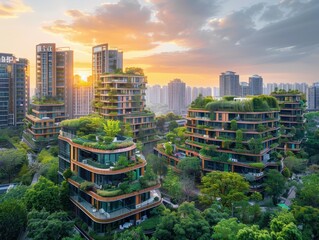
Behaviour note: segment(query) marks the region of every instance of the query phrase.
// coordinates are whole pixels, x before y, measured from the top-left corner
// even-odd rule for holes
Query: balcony
[[[156,206],[160,205],[162,200],[161,197],[160,192],[156,190],[151,190],[150,199],[138,204],[134,205],[125,206],[120,209],[114,211],[106,212],[103,208],[97,209],[88,202],[79,196],[74,194],[75,195],[70,196],[70,200],[79,208],[93,220],[102,223],[106,223],[116,221],[145,210]]]

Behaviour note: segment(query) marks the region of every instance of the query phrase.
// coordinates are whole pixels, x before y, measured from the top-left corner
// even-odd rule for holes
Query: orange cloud
[[[4,3],[0,3],[0,18],[13,18],[18,17],[18,14],[21,13],[33,11],[31,7],[24,4],[22,0],[11,0]]]
[[[95,12],[90,14],[82,12],[78,10],[69,10],[66,14],[72,18],[71,24],[63,20],[55,20],[52,24],[42,27],[47,31],[53,33],[63,35],[68,40],[84,44],[90,46],[107,42],[111,46],[115,46],[124,50],[124,51],[137,50],[144,50],[151,49],[157,46],[153,38],[153,33],[158,27],[159,23],[151,22],[151,10],[145,7],[141,7],[138,1],[123,1],[123,0],[115,4],[104,4],[97,8]]]

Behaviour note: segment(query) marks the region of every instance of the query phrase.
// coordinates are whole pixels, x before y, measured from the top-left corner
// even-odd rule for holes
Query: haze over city
[[[221,72],[228,70],[236,71],[245,82],[251,74],[261,74],[266,82],[306,82],[310,84],[317,80],[317,67],[319,51],[318,38],[319,19],[317,15],[319,11],[319,2],[314,0],[251,1],[185,0],[126,0],[114,1],[110,0],[100,1],[96,0],[88,1],[81,0],[57,1],[14,0],[0,2],[0,29],[2,33],[0,52],[12,52],[18,57],[28,58],[31,63],[31,87],[35,86],[35,44],[46,42],[54,42],[60,47],[69,47],[74,51],[75,73],[85,77],[91,75],[92,46],[107,42],[109,46],[124,50],[124,67],[135,66],[144,68],[149,84],[165,84],[175,78],[179,78],[191,86],[218,86],[218,77]]]

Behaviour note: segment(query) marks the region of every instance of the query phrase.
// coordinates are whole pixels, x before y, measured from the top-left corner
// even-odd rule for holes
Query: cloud
[[[18,14],[21,13],[28,12],[32,11],[32,8],[24,4],[22,0],[11,0],[4,3],[0,3],[0,18],[14,18],[18,17]]]
[[[121,48],[126,51],[133,50],[145,50],[153,48],[157,45],[153,37],[153,32],[157,29],[159,24],[151,21],[151,10],[146,7],[142,7],[137,0],[121,0],[115,4],[104,4],[100,6],[92,13],[86,13],[76,10],[71,10],[67,12],[67,15],[71,17],[72,21],[69,23],[64,20],[57,20],[51,24],[44,26],[45,30],[53,33],[60,34],[70,41],[91,45],[108,42],[112,46]]]
[[[58,20],[44,27],[48,31],[64,36],[68,40],[91,46],[95,44],[107,42],[112,46],[128,51],[152,51],[157,47],[167,43],[174,43],[186,50],[157,53],[150,56],[128,59],[124,62],[130,65],[134,64],[148,65],[147,72],[202,74],[209,74],[226,70],[243,71],[267,71],[284,69],[288,70],[302,61],[307,61],[318,56],[319,48],[319,21],[317,14],[319,10],[319,0],[283,0],[275,4],[260,1],[248,7],[233,9],[226,14],[222,15],[223,1],[213,0],[148,0],[147,5],[142,5],[136,0],[121,0],[117,3],[100,5],[91,13],[82,12],[78,10],[70,10],[66,13],[72,21]],[[281,67],[275,66],[279,62]]]

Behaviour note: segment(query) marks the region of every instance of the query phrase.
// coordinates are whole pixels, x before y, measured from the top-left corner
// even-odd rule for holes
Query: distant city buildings
[[[259,95],[263,94],[263,78],[261,76],[257,75],[252,75],[254,76],[249,77],[249,95]]]
[[[220,97],[227,96],[240,96],[240,90],[239,79],[239,75],[235,74],[235,72],[229,71],[224,72],[226,73],[221,73],[221,75],[219,77]]]
[[[246,82],[240,82],[240,96],[242,97],[246,97],[244,96],[250,95],[250,91],[249,84]]]
[[[79,75],[75,75],[74,79],[73,100],[73,114],[74,118],[78,118],[82,116],[85,116],[91,113],[92,104],[91,102],[92,97],[93,99],[92,86],[92,77],[88,77],[87,81],[82,80],[80,76]]]
[[[23,121],[28,110],[29,96],[29,86],[30,82],[29,75],[29,61],[24,58],[17,58],[12,54],[4,53],[0,53],[0,128],[11,126],[16,126],[24,124]]]
[[[186,109],[185,95],[186,89],[186,84],[179,79],[175,79],[168,83],[168,105],[169,111],[170,111],[178,115],[180,115],[184,113]]]
[[[319,109],[319,82],[315,82],[310,88],[309,86],[308,93],[308,110],[314,111],[318,111]]]
[[[267,83],[265,86],[263,93],[267,95],[269,95],[277,89],[282,89],[287,91],[292,90],[297,90],[307,95],[308,89],[308,84],[306,83]]]

